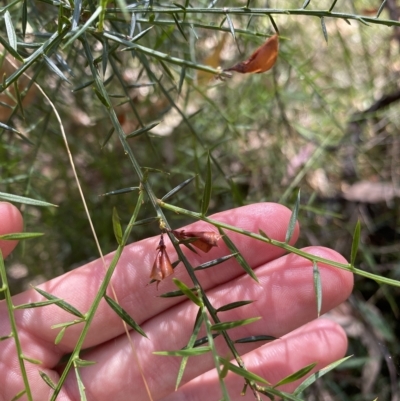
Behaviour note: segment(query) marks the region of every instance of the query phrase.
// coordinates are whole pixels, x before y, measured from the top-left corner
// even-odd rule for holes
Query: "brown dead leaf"
[[[241,73],[261,73],[267,71],[273,67],[276,61],[278,56],[279,44],[279,39],[277,33],[271,37],[248,58],[247,60],[237,64],[230,68],[223,70],[226,71],[233,71]]]

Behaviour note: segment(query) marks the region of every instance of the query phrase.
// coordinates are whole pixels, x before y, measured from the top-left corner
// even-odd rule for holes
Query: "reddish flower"
[[[152,269],[150,276],[150,279],[157,281],[157,290],[159,282],[173,273],[173,268],[167,253],[166,251],[166,247],[163,240],[163,234],[161,234],[159,245],[156,249],[158,250]]]
[[[212,247],[218,246],[217,242],[222,236],[212,231],[195,231],[177,230],[171,231],[177,239],[181,240],[194,239],[189,243],[206,253],[209,252]]]

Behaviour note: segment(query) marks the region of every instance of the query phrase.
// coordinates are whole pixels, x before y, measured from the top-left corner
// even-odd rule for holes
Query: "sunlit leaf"
[[[6,234],[0,235],[0,239],[3,240],[24,240],[34,238],[36,238],[44,235],[44,233],[9,233],[11,234]]]
[[[95,365],[98,362],[94,361],[85,360],[78,358],[74,360],[74,364],[79,367],[83,367]]]
[[[17,51],[17,39],[13,23],[12,22],[11,15],[9,11],[7,10],[4,14],[4,18],[5,22],[7,35],[10,46],[16,51]]]
[[[66,327],[62,327],[60,331],[57,335],[54,342],[56,346],[57,345],[61,342],[61,341],[64,336],[64,335],[66,331]]]
[[[345,361],[352,357],[353,356],[348,356],[346,357],[341,359],[330,364],[324,368],[313,374],[300,384],[293,393],[293,395],[297,395],[301,394],[301,393],[318,379],[323,376],[327,373],[334,369]]]
[[[291,383],[303,377],[309,373],[317,364],[318,363],[312,363],[292,374],[291,374],[278,382],[274,386],[274,387],[278,387],[285,384]]]
[[[232,253],[236,255],[235,258],[240,265],[249,276],[258,283],[259,282],[257,277],[254,272],[250,266],[241,254],[235,245],[220,227],[219,231],[225,243],[231,252]]]
[[[43,361],[33,358],[27,357],[29,356],[22,355],[22,359],[33,364],[38,365],[44,364],[43,363]]]
[[[75,372],[76,380],[78,387],[79,394],[80,398],[80,401],[87,401],[87,399],[85,391],[85,387],[80,376],[79,370],[77,364],[75,364],[74,369],[75,367]]]
[[[58,303],[60,301],[57,299],[53,300],[43,301],[38,302],[34,302],[30,303],[20,304],[14,307],[14,309],[27,309],[41,307]]]
[[[255,374],[237,366],[233,364],[227,360],[221,357],[218,357],[219,361],[231,371],[242,377],[251,381],[254,381],[263,383],[268,385],[270,384],[268,381],[261,377]]]
[[[109,305],[118,315],[123,320],[131,327],[136,331],[143,336],[147,338],[146,334],[143,330],[132,318],[120,305],[111,298],[106,295],[104,295],[105,300],[106,300]]]
[[[4,193],[0,192],[0,199],[11,202],[13,202],[30,205],[44,207],[48,207],[52,206],[53,207],[58,207],[58,206],[47,202],[41,201],[34,199],[16,195]]]
[[[210,351],[210,347],[206,346],[208,347],[199,347],[195,348],[185,349],[174,351],[157,351],[153,352],[153,354],[163,356],[182,356],[180,357],[189,356],[195,356],[202,355]]]
[[[173,281],[178,288],[193,302],[197,305],[201,307],[202,303],[200,299],[194,293],[194,292],[181,281],[175,278],[174,277]]]
[[[43,380],[48,386],[54,390],[56,387],[56,385],[45,372],[39,370],[39,374]]]
[[[250,324],[261,319],[261,317],[253,317],[255,318],[250,318],[246,319],[233,321],[229,322],[225,322],[217,323],[211,326],[211,330],[218,331],[223,331],[238,327],[244,326],[245,325]]]
[[[15,401],[19,399],[26,394],[26,390],[24,390],[26,389],[22,390],[15,395],[11,400],[11,401]]]
[[[36,287],[34,287],[35,290],[43,296],[48,299],[57,301],[58,302],[54,303],[62,309],[78,317],[83,318],[85,317],[81,312],[71,305],[63,300],[54,296],[54,295],[50,294],[43,290]]]

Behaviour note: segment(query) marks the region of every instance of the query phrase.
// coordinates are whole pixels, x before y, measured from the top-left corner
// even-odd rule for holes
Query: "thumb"
[[[23,228],[23,219],[21,214],[19,210],[13,205],[7,202],[0,202],[0,235],[21,232]],[[2,253],[4,258],[12,252],[18,242],[14,240],[0,240],[0,249]]]

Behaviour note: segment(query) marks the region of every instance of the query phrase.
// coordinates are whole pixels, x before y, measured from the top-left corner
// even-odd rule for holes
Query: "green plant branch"
[[[367,16],[341,12],[335,12],[327,10],[295,9],[254,8],[241,7],[223,8],[183,8],[173,7],[169,8],[161,7],[153,7],[152,9],[144,8],[135,8],[127,9],[128,13],[147,14],[200,14],[205,15],[209,14],[225,16],[230,14],[234,15],[253,16],[280,15],[301,16],[311,16],[320,18],[325,17],[348,20],[354,20],[366,24],[370,23],[372,24],[390,26],[400,26],[400,21],[397,21],[389,19],[382,19]],[[105,12],[109,14],[120,13],[123,11],[118,8],[110,8]]]
[[[211,328],[211,323],[204,307],[204,305],[208,300],[203,295],[202,299],[203,303],[201,306],[201,311],[205,326],[208,340],[209,347],[210,347],[218,377],[223,395],[223,400],[229,400],[229,395],[228,395],[225,383],[221,375],[220,363],[218,359],[218,356]],[[201,290],[202,296],[204,291]],[[206,306],[207,310],[209,308]]]
[[[265,242],[283,249],[290,253],[295,254],[309,260],[313,263],[322,263],[348,271],[353,273],[373,280],[381,284],[386,284],[398,287],[400,287],[400,281],[379,276],[357,268],[350,264],[351,263],[346,264],[334,261],[314,255],[308,253],[286,243],[269,238],[234,226],[211,219],[198,213],[177,207],[159,200],[159,203],[161,207],[179,214],[191,217],[197,220],[201,220],[209,223],[216,227],[219,227],[225,229]]]
[[[230,28],[216,25],[212,25],[206,24],[200,22],[192,21],[180,21],[180,25],[191,28],[199,28],[203,29],[216,31],[221,32],[231,33]],[[156,26],[169,26],[176,25],[175,20],[157,19],[151,22],[147,19],[143,18],[137,18],[135,22],[146,24],[150,24]],[[239,33],[245,35],[258,37],[265,38],[270,36],[269,34],[261,32],[255,32],[242,29],[238,28],[235,28],[235,33]],[[124,20],[120,18],[110,16],[109,20],[114,20],[119,22],[123,22]]]
[[[106,32],[104,32],[103,36],[122,45],[127,46],[122,51],[130,50],[134,50],[152,57],[157,59],[163,61],[176,65],[183,67],[191,68],[206,72],[211,73],[218,76],[230,77],[230,73],[225,73],[218,69],[186,60],[171,56],[169,54],[163,53],[141,45],[128,41]]]
[[[56,388],[50,400],[54,401],[57,397],[66,378],[70,370],[74,365],[78,358],[89,329],[99,305],[105,293],[118,262],[138,215],[143,202],[144,195],[143,190],[140,190],[139,195],[134,212],[131,217],[131,218],[122,238],[121,244],[119,245],[109,266],[107,269],[105,276],[93,302],[89,310],[86,315],[85,324],[73,351],[61,375]]]
[[[36,50],[33,54],[26,59],[20,68],[13,73],[10,77],[6,79],[0,87],[0,93],[2,92],[10,85],[15,81],[31,66],[36,62],[44,55],[46,55],[50,52],[61,43],[64,37],[69,31],[69,27],[65,27],[60,33],[57,32],[52,35],[47,41],[43,43],[41,47]]]
[[[29,401],[33,401],[32,393],[30,387],[28,379],[23,356],[24,355],[19,338],[16,321],[15,319],[14,310],[16,309],[12,302],[12,299],[9,287],[2,254],[0,249],[0,275],[2,283],[2,286],[0,287],[0,291],[4,293],[11,327],[11,335],[14,339],[16,350],[16,352],[21,374],[25,388],[25,393]]]
[[[160,221],[160,226],[171,229],[165,216],[153,191],[148,179],[144,177],[142,170],[133,153],[128,143],[124,132],[119,122],[103,84],[93,63],[93,59],[88,42],[83,39],[83,44],[92,72],[98,90],[104,98],[106,108],[112,123],[118,135],[125,152],[127,154],[140,181],[144,191],[148,197],[154,208]],[[194,285],[200,289],[206,306],[215,323],[219,323],[220,321],[206,294],[196,276],[193,268],[183,253],[174,237],[169,231],[168,234],[172,243],[175,248],[179,258],[184,265]],[[228,345],[240,367],[245,368],[243,361],[236,349],[234,343],[230,338],[226,331],[222,333]],[[256,392],[253,383],[249,383],[255,394]]]

